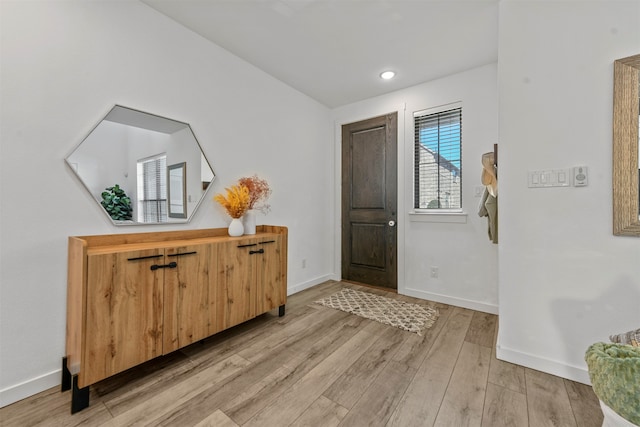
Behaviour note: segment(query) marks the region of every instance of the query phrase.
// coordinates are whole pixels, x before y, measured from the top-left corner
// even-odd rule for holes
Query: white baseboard
[[[322,283],[329,280],[338,280],[335,275],[331,274],[327,274],[319,277],[299,284],[292,287],[288,288],[287,293],[288,296],[302,291]]]
[[[482,302],[470,300],[438,294],[410,288],[398,289],[399,293],[409,296],[427,300],[446,304],[492,314],[498,314],[498,306]]]
[[[591,384],[587,369],[583,367],[568,365],[566,363],[506,348],[498,343],[496,350],[496,355],[498,359],[547,373],[577,382],[589,385]]]
[[[61,369],[59,369],[30,380],[0,390],[0,407],[6,406],[56,386],[60,387],[61,383]]]

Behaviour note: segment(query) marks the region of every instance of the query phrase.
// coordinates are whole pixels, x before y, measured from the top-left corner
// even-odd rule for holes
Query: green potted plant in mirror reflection
[[[112,187],[107,187],[102,193],[102,199],[101,204],[113,220],[119,221],[132,220],[132,213],[133,209],[131,204],[131,200],[126,194],[124,190],[117,184]]]

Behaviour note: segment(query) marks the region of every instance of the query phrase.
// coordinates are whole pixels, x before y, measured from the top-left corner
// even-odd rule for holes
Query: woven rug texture
[[[440,315],[436,308],[397,300],[366,292],[346,288],[341,291],[315,302],[321,305],[343,311],[421,335],[423,330],[431,327]]]

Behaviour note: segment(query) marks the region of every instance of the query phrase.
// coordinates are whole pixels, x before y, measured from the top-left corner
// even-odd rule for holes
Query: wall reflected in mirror
[[[68,157],[66,161],[85,187],[115,225],[131,225],[188,222],[204,198],[207,188],[215,177],[212,167],[203,152],[189,124],[148,113],[116,105],[108,113]],[[133,211],[130,220],[121,220],[108,213],[101,203],[105,189],[116,186],[124,190]],[[126,201],[111,197],[110,203],[126,203]]]

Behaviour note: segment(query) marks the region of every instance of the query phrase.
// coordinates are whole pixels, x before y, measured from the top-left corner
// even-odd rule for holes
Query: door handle
[[[388,223],[388,224],[390,227],[394,227],[395,226],[395,222],[394,220],[390,220]]]

